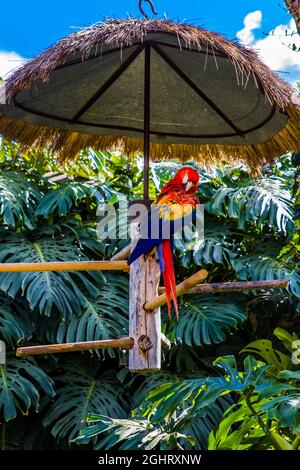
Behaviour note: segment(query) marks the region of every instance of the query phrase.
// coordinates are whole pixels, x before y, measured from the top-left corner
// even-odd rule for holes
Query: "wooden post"
[[[144,306],[148,299],[152,298],[157,296],[160,277],[160,270],[155,251],[147,256],[145,261],[143,255],[131,265],[130,274],[130,285],[129,289],[130,293],[129,310],[129,336],[134,339],[134,344],[132,348],[129,352],[129,369],[134,372],[158,371],[161,367],[161,320],[160,307],[149,313],[145,311]],[[134,248],[139,237],[139,227],[137,222],[131,222],[131,248]]]

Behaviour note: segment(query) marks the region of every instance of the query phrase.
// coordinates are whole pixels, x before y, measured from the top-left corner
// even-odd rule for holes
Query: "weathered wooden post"
[[[134,339],[134,344],[132,348],[129,352],[129,368],[132,372],[159,371],[161,367],[161,318],[160,307],[150,312],[145,311],[144,306],[148,300],[158,295],[158,290],[160,278],[160,271],[159,264],[157,259],[156,250],[152,254],[148,255],[146,259],[142,256],[131,265],[130,272],[130,278],[129,321],[129,336]],[[134,220],[131,224],[131,249],[134,248],[139,237],[139,223]]]

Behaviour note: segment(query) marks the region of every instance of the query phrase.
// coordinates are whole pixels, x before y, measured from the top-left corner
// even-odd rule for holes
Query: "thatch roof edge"
[[[72,34],[61,40],[41,54],[15,71],[6,83],[6,94],[8,101],[25,89],[34,80],[47,80],[54,69],[63,63],[65,59],[77,53],[81,54],[82,60],[86,60],[95,46],[99,52],[97,46],[103,45],[114,48],[120,48],[132,45],[134,41],[143,42],[150,32],[158,32],[172,34],[177,37],[179,47],[195,48],[214,54],[220,52],[226,55],[235,68],[238,80],[242,80],[252,74],[253,78],[262,89],[269,101],[283,111],[290,104],[291,96],[294,91],[290,85],[270,70],[259,58],[255,51],[229,40],[217,33],[206,30],[202,28],[184,23],[177,23],[164,19],[143,20],[137,19],[125,19],[123,20],[110,20],[96,24]]]

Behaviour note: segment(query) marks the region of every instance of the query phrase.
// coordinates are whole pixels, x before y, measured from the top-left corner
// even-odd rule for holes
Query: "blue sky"
[[[31,0],[27,1],[21,0],[15,0],[11,2],[1,2],[0,39],[0,50],[13,50],[26,57],[31,57],[70,32],[70,26],[85,26],[103,19],[108,16],[125,17],[129,14],[139,16],[138,0]],[[250,11],[263,10],[263,29],[266,33],[279,23],[287,22],[287,14],[278,6],[279,0],[207,0],[153,0],[160,17],[166,13],[169,18],[190,21],[225,34],[229,38],[235,37],[237,31],[243,26],[243,19]],[[149,6],[145,3],[145,10],[150,12]]]
[[[9,69],[17,67],[22,58],[31,58],[62,37],[74,31],[74,27],[84,27],[108,17],[125,17],[129,14],[139,17],[138,0],[28,0],[15,0],[1,5],[0,29],[0,75],[5,75]],[[238,35],[241,40],[255,48],[258,44],[262,51],[262,57],[272,68],[287,72],[284,76],[292,82],[300,78],[300,54],[292,54],[286,45],[278,52],[278,40],[282,44],[283,40],[277,37],[277,42],[263,35],[281,25],[285,26],[278,30],[278,36],[284,35],[285,27],[289,25],[290,18],[287,14],[278,4],[281,0],[157,0],[153,0],[160,16],[166,14],[168,18],[176,20],[185,20],[222,33],[230,39],[237,37],[237,32],[243,30],[245,17],[251,13],[246,31]],[[143,8],[150,13],[149,5],[145,3]],[[288,58],[280,58],[286,54]],[[256,28],[251,31],[252,25]]]

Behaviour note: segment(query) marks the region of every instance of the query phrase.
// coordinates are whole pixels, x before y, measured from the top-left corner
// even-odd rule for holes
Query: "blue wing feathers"
[[[161,242],[157,247],[157,252],[160,265],[160,269],[162,274],[164,273],[166,268],[164,259],[163,254],[163,248]]]
[[[128,262],[129,266],[132,263],[142,255],[146,254],[149,252],[156,246],[160,243],[160,240],[154,239],[153,240],[149,239],[140,239],[132,252],[129,257]]]

